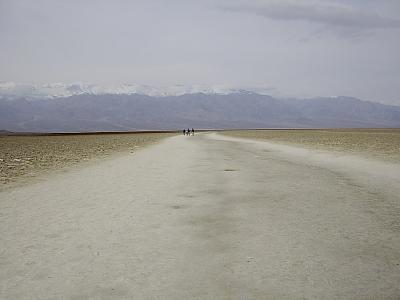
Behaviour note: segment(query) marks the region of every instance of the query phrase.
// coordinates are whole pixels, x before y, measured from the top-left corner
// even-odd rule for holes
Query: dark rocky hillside
[[[199,93],[179,96],[153,97],[138,94],[128,95],[78,95],[64,98],[29,100],[23,98],[10,100],[0,98],[0,129],[12,131],[50,132],[148,130],[153,129],[179,129],[184,127],[207,128],[275,128],[279,127],[302,128],[325,127],[400,127],[400,107],[362,101],[358,99],[347,97],[303,99],[278,99],[268,96],[251,93],[239,93],[224,95]]]

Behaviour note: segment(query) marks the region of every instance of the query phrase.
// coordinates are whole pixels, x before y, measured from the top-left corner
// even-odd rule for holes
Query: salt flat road
[[[399,166],[332,154],[319,153],[267,143],[235,139],[216,134],[200,134],[193,137],[176,136],[139,151],[54,175],[39,182],[2,192],[0,198],[0,299],[400,299],[400,170]]]

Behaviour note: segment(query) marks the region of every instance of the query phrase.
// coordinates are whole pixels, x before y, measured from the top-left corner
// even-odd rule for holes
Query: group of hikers
[[[183,135],[188,135],[186,136],[192,135],[194,136],[195,131],[192,127],[191,131],[188,127],[188,129],[183,129]]]

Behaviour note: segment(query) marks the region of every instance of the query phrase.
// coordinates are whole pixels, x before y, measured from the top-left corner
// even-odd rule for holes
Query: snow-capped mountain
[[[44,99],[66,97],[85,94],[94,95],[104,95],[108,94],[123,95],[128,95],[137,94],[160,97],[171,96],[178,96],[186,94],[194,94],[198,93],[227,95],[227,94],[243,92],[254,92],[260,94],[267,94],[268,88],[244,88],[240,89],[222,85],[218,86],[186,85],[175,85],[164,87],[160,87],[145,85],[126,84],[112,85],[102,85],[83,83],[80,82],[67,84],[65,83],[29,84],[24,84],[0,81],[0,98],[4,97],[11,98],[18,98],[23,97],[29,99]]]

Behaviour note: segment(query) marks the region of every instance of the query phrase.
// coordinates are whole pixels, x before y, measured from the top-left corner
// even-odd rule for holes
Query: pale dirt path
[[[217,135],[202,134],[194,137],[173,137],[141,151],[91,166],[56,175],[47,180],[0,194],[0,299],[400,299],[400,168],[373,162],[357,161],[356,166],[347,166],[348,158],[305,155],[293,148],[283,149],[267,143],[228,138]],[[379,169],[379,176],[373,175],[373,168]]]

